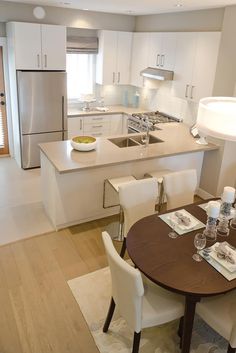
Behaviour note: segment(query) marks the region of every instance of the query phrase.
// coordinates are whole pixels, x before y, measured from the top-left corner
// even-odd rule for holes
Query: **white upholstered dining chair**
[[[147,179],[135,180],[124,184],[119,186],[119,201],[124,213],[124,238],[120,256],[124,257],[125,252],[126,248],[126,237],[128,232],[132,225],[140,219],[155,213],[155,205],[158,192],[158,182],[156,178],[149,178]]]
[[[163,176],[163,180],[164,188],[167,200],[167,210],[174,208],[180,207],[194,202],[194,194],[196,190],[197,184],[197,174],[195,169],[189,169],[185,170],[174,172]]]
[[[236,292],[235,290],[227,294],[220,296],[202,299],[196,306],[196,313],[210,326],[223,337],[228,341],[228,348],[227,353],[236,353]]]
[[[103,231],[102,236],[106,252],[111,273],[112,287],[112,296],[110,305],[106,320],[103,328],[103,332],[107,332],[116,306],[118,309],[120,314],[125,320],[127,324],[134,332],[133,346],[132,353],[138,353],[141,334],[141,329],[161,325],[163,324],[179,318],[183,316],[184,310],[183,297],[168,291],[152,283],[147,279],[144,283],[140,272],[120,257],[116,250],[108,233]]]

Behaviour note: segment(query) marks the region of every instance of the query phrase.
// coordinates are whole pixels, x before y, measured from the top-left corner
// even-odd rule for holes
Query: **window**
[[[95,73],[95,54],[82,54],[74,53],[72,54],[67,54],[67,91],[68,99],[72,100],[75,99],[79,99],[83,95],[92,94],[94,93]]]

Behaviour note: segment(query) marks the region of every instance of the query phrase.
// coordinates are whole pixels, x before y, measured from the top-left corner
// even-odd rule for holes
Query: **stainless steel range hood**
[[[141,75],[145,77],[158,80],[163,80],[161,81],[168,80],[173,80],[173,78],[174,72],[172,71],[156,68],[148,67],[140,72],[140,76]]]

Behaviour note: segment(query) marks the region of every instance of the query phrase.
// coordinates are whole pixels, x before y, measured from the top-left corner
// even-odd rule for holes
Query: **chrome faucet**
[[[143,128],[144,126],[144,120],[146,123],[146,134],[142,136],[142,139],[143,145],[144,143],[146,148],[149,144],[150,130],[150,122],[148,116],[142,116],[141,122],[142,121],[141,127]]]

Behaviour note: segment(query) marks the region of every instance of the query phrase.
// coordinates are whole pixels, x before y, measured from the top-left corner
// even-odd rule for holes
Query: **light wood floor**
[[[67,284],[67,280],[74,278],[106,266],[107,264],[101,237],[102,228],[112,220],[110,218],[92,222],[67,229],[0,247],[0,353],[99,353],[81,313],[78,305],[75,301]],[[117,248],[121,248],[119,242],[114,242]]]
[[[99,353],[79,308],[67,284],[68,280],[88,273],[107,266],[107,262],[102,242],[101,235],[103,228],[113,221],[118,220],[116,216],[72,227],[61,231],[35,237],[0,247],[0,353]],[[114,244],[119,252],[121,243],[115,241]]]

